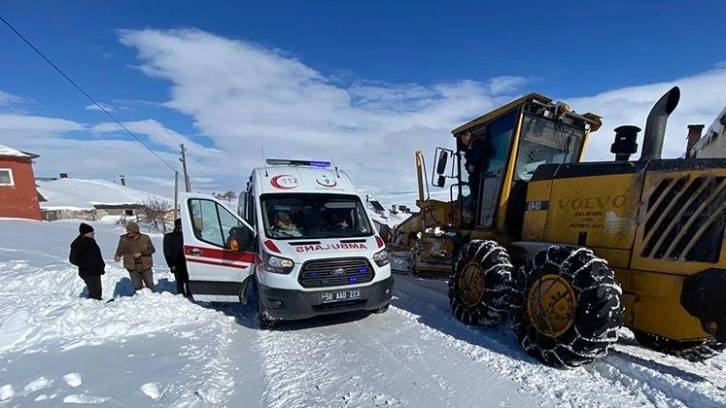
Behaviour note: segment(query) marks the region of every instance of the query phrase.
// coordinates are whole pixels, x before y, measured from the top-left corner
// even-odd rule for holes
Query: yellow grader
[[[603,125],[600,117],[592,113],[578,114],[567,105],[538,94],[530,94],[498,108],[453,130],[457,149],[436,148],[430,184],[443,189],[450,178],[448,200],[423,197],[427,176],[421,152],[416,152],[420,212],[394,229],[390,251],[411,251],[411,275],[448,278],[448,292],[452,314],[465,324],[493,326],[510,316],[517,339],[526,352],[551,367],[570,368],[589,363],[605,355],[619,338],[619,328],[626,326],[642,346],[697,362],[722,352],[726,338],[726,258],[724,242],[726,190],[726,159],[661,159],[666,123],[680,100],[680,88],[674,87],[659,99],[647,117],[639,160],[629,159],[637,150],[638,126],[619,126],[610,150],[615,156],[613,161],[581,162],[588,138]],[[484,155],[480,173],[469,177],[461,135],[468,131],[477,139]],[[477,185],[470,189],[469,180],[478,180]]]

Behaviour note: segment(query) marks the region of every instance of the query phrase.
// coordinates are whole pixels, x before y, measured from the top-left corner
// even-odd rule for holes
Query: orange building
[[[36,187],[32,160],[40,156],[19,151],[0,144],[0,217],[19,218],[41,220],[38,193]]]

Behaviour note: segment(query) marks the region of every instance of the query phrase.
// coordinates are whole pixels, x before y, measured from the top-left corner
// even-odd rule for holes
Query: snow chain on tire
[[[460,321],[466,324],[477,325],[498,325],[509,310],[508,299],[513,268],[510,257],[505,248],[493,241],[481,240],[474,240],[462,247],[454,263],[454,269],[448,284],[448,291],[450,306],[455,317]]]
[[[622,291],[606,261],[596,257],[590,249],[552,246],[531,257],[515,274],[512,295],[512,310],[513,330],[520,344],[528,354],[548,365],[558,368],[570,368],[589,363],[604,356],[618,339],[618,331],[623,323],[623,312]]]

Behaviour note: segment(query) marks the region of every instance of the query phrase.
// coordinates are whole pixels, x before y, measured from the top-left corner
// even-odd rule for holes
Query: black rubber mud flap
[[[683,306],[690,314],[699,319],[704,330],[715,337],[718,342],[722,343],[726,343],[726,291],[726,270],[714,269],[709,269],[687,278],[684,281],[680,301]]]

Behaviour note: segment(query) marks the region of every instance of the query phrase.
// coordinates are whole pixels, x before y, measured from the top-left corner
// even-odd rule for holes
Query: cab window
[[[521,140],[516,160],[515,173],[515,180],[529,181],[538,167],[543,164],[560,164],[577,162],[584,141],[584,128],[577,128],[562,124],[546,118],[526,113],[523,124]]]
[[[191,199],[188,204],[193,223],[194,228],[193,232],[196,238],[204,242],[217,246],[230,249],[229,240],[239,230],[250,230],[230,212],[225,208],[212,200],[200,199]]]

